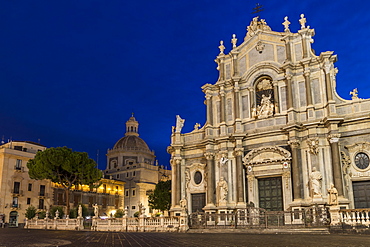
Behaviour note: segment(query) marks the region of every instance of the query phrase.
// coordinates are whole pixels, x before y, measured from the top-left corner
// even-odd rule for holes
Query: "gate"
[[[205,228],[284,228],[297,228],[320,227],[328,226],[330,223],[330,218],[328,208],[323,206],[314,206],[304,209],[299,209],[287,211],[269,211],[259,208],[250,207],[243,209],[237,209],[230,213],[212,213],[212,214],[201,212],[192,213],[189,217],[189,227],[194,229]]]

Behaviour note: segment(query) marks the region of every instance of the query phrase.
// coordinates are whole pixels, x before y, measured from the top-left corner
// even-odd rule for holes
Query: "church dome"
[[[133,135],[127,135],[123,137],[114,145],[113,150],[116,149],[120,149],[130,151],[128,150],[136,151],[140,151],[151,152],[148,146],[144,140],[137,136]]]

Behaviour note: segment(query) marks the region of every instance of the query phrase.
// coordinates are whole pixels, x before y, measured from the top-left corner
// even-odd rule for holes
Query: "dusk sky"
[[[77,0],[49,1],[25,0],[1,1],[0,12],[0,79],[1,85],[0,134],[4,141],[17,140],[39,142],[47,147],[66,146],[76,151],[88,152],[90,157],[96,160],[99,149],[99,168],[105,169],[107,149],[112,147],[124,134],[126,122],[133,111],[140,124],[139,134],[156,154],[159,164],[169,166],[169,158],[166,149],[170,142],[171,128],[175,123],[177,113],[186,120],[182,133],[191,131],[195,123],[204,124],[206,113],[201,85],[217,82],[218,73],[214,60],[219,52],[219,40],[224,40],[227,54],[230,50],[232,34],[236,34],[239,46],[246,35],[246,27],[256,15],[251,13],[257,1],[233,0],[226,1],[212,0],[161,0],[157,1],[141,0],[107,0],[103,1]],[[343,98],[350,99],[349,91],[358,88],[360,98],[370,98],[370,15],[368,11],[370,3],[363,1],[260,1],[264,8],[260,15],[274,31],[283,31],[284,16],[288,16],[291,23],[290,30],[295,33],[300,27],[299,22],[300,14],[304,13],[309,26],[315,30],[313,47],[317,55],[325,51],[334,51],[338,56],[337,92]]]

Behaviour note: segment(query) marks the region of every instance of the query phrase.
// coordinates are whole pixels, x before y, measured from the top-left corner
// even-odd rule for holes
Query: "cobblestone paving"
[[[318,246],[322,247],[327,246],[365,247],[370,246],[370,235],[355,235],[333,234],[327,235],[293,234],[257,234],[235,233],[135,233],[113,232],[69,231],[33,230],[4,228],[0,230],[0,247],[18,247],[31,246],[35,247],[58,246],[76,246],[80,247],[89,246],[89,247],[102,246],[156,246],[160,247],[173,246],[215,246],[219,247],[224,246],[244,246],[248,247],[261,246]]]

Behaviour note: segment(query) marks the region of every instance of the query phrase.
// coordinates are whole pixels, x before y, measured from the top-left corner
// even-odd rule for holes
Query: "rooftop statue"
[[[235,48],[236,46],[237,41],[236,34],[233,34],[232,37],[231,41],[232,45],[232,48]]]
[[[356,100],[359,99],[358,96],[358,91],[356,87],[355,89],[352,89],[354,90],[350,92],[350,95],[352,95],[352,100]]]
[[[284,31],[286,32],[290,32],[289,25],[292,24],[288,21],[288,17],[287,15],[284,19],[284,22],[282,23],[284,27]]]
[[[259,19],[259,17],[254,17],[251,22],[249,26],[247,28],[247,33],[246,37],[251,37],[255,35],[257,30],[267,31],[271,31],[271,28],[269,27],[264,19]]]
[[[224,43],[221,39],[220,44],[220,46],[218,47],[220,51],[219,55],[220,53],[220,55],[224,54],[225,46],[222,44]]]
[[[301,19],[299,21],[301,25],[301,29],[305,29],[306,28],[305,23],[306,25],[306,17],[305,19],[304,14],[302,14],[300,15]]]
[[[177,133],[181,133],[182,128],[184,125],[185,119],[183,119],[178,115],[176,115],[176,125],[175,132]]]

